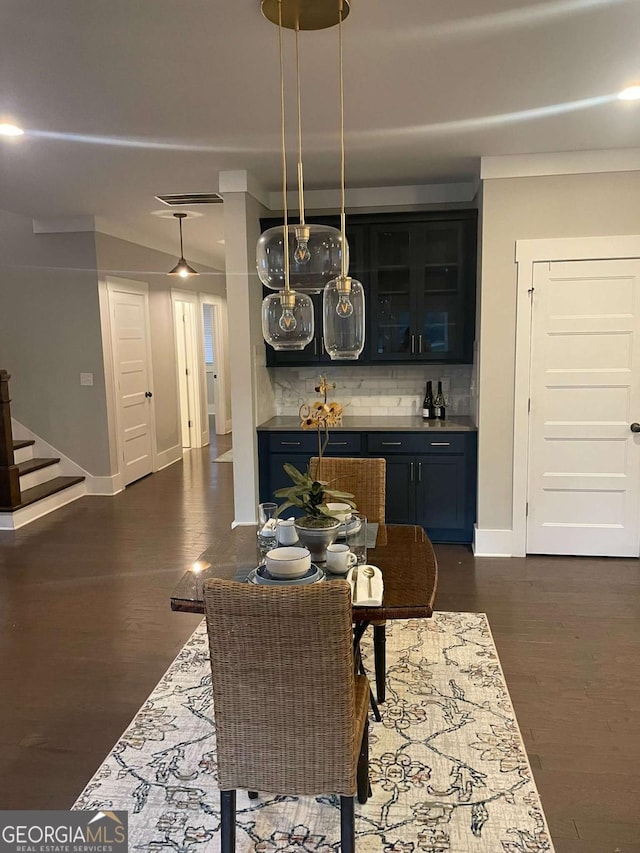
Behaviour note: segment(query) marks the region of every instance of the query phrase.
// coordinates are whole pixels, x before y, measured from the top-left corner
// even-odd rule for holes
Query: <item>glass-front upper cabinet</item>
[[[443,219],[429,213],[405,223],[377,224],[371,228],[372,306],[370,317],[371,361],[471,362],[475,319],[475,210],[442,214]]]
[[[370,232],[371,267],[370,349],[370,357],[375,360],[405,360],[411,356],[412,269],[412,226],[405,224],[373,225]]]

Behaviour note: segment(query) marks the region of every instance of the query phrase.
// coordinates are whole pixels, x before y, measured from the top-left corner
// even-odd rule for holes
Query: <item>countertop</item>
[[[420,416],[348,416],[343,418],[342,427],[330,427],[331,434],[342,431],[361,432],[430,432],[476,432],[477,428],[469,416],[453,416],[449,419],[424,421]],[[261,424],[257,427],[257,431],[296,431],[301,430],[299,416],[276,416]]]

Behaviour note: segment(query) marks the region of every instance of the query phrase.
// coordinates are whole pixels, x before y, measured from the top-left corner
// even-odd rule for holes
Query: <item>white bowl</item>
[[[332,515],[338,519],[343,524],[350,520],[352,515],[352,507],[345,503],[327,503],[327,508],[331,511]]]
[[[265,565],[270,574],[277,578],[284,579],[293,579],[301,577],[311,568],[311,557],[310,552],[307,548],[295,547],[280,547],[268,551],[265,557]]]

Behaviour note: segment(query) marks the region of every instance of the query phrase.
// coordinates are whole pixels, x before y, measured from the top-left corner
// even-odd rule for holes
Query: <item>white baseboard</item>
[[[228,434],[232,432],[232,421],[233,420],[229,419],[225,422],[225,430],[224,434]]]
[[[59,468],[60,473],[65,476],[81,476],[85,477],[84,489],[86,494],[111,496],[122,490],[118,476],[100,475],[93,475],[81,466],[27,427],[12,417],[12,433],[15,440],[32,440],[36,443],[32,446],[32,456],[49,458],[54,457],[60,459]]]
[[[512,529],[480,529],[474,524],[474,531],[473,552],[476,557],[508,557],[512,556],[513,533]]]
[[[232,530],[238,527],[253,526],[257,525],[257,520],[244,522],[239,522],[234,520],[231,525]]]
[[[6,512],[0,512],[0,530],[16,530],[52,512],[57,509],[86,495],[85,483],[79,483],[75,485],[40,500],[28,506],[10,513]]]
[[[162,470],[178,461],[181,461],[183,457],[183,449],[181,445],[176,445],[166,450],[156,454],[156,466],[155,470],[158,471]]]

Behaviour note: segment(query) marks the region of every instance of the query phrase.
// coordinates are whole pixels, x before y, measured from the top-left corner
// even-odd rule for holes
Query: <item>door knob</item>
[[[640,431],[640,423],[634,422],[635,423],[631,423],[630,428],[631,431],[635,433],[639,433]]]
[[[153,396],[152,392],[148,391],[145,392],[145,396],[146,398],[150,398]],[[640,425],[639,428],[640,430]]]

